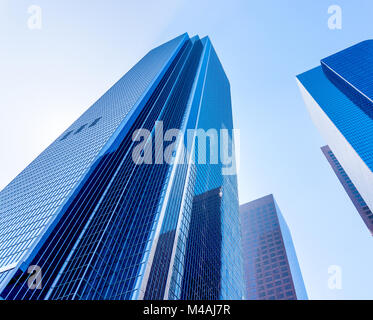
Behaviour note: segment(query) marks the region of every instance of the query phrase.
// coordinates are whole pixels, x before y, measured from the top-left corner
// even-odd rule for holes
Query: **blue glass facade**
[[[373,88],[371,84],[373,76],[373,40],[366,40],[321,60],[321,65],[325,74],[332,83],[352,101],[364,111],[369,117],[373,119]]]
[[[339,164],[370,211],[373,210],[373,107],[372,101],[373,91],[371,86],[373,74],[373,40],[368,40],[357,44],[321,60],[321,65],[297,76],[298,83],[307,107],[315,124],[322,134],[333,153]],[[362,215],[364,221],[371,230],[366,216]]]
[[[308,298],[289,229],[272,194],[264,197],[242,205],[240,207],[240,216],[242,232],[242,241],[245,279],[247,300],[307,300]]]
[[[233,245],[240,241],[236,174],[224,175],[222,164],[200,164],[190,160],[195,154],[182,152],[183,139],[176,138],[173,151],[175,157],[185,161],[171,164],[159,160],[159,153],[152,154],[152,164],[137,165],[133,160],[132,154],[136,144],[133,138],[141,128],[148,130],[150,135],[145,142],[154,147],[155,124],[162,122],[164,130],[177,129],[184,134],[189,129],[233,129],[229,83],[209,39],[190,38],[184,34],[151,51],[108,91],[0,193],[0,298],[7,299],[185,299],[191,298],[238,299],[243,297],[241,258],[240,252],[232,254]],[[218,228],[212,233],[204,229],[206,222],[197,220],[194,207],[200,196],[217,188],[222,196],[209,218]],[[210,261],[219,267],[212,273],[206,272],[203,283],[194,284],[187,275],[200,265],[201,251],[210,256]],[[216,246],[217,253],[208,249],[190,250],[197,236],[220,240]],[[42,284],[38,289],[30,288],[28,281],[33,274],[28,271],[30,266],[39,266]],[[190,285],[200,296],[190,295]]]
[[[306,89],[316,100],[318,104],[340,132],[359,155],[370,169],[373,170],[373,140],[371,139],[373,132],[373,122],[371,118],[338,89],[328,79],[322,70],[322,67],[317,67],[309,71],[298,76],[299,80]]]
[[[191,257],[186,260],[183,280],[182,283],[181,298],[184,300],[215,300],[220,298],[221,268],[222,241],[221,214],[221,202],[222,192],[220,187],[195,196],[193,200],[190,228],[186,251],[186,256]],[[198,262],[203,260],[203,265]]]

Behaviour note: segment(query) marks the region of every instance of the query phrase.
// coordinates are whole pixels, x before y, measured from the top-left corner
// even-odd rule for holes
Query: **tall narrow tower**
[[[7,299],[239,299],[243,296],[243,287],[240,251],[235,250],[240,240],[236,174],[234,158],[229,161],[212,161],[218,144],[211,133],[223,134],[231,144],[230,149],[234,155],[232,132],[233,126],[229,82],[209,39],[189,38],[186,33],[152,50],[112,87],[8,185],[0,194],[0,298]],[[193,275],[201,266],[203,257],[217,268],[205,273],[198,283],[193,282]],[[191,245],[197,237],[206,237],[215,242],[196,249]],[[214,204],[209,210],[201,209],[201,204],[211,193]],[[206,219],[218,227],[213,234],[205,228]],[[205,217],[201,222],[197,213],[202,211]]]
[[[323,153],[336,175],[355,207],[358,212],[366,225],[373,235],[373,214],[351,180],[342,166],[328,145],[321,147]]]

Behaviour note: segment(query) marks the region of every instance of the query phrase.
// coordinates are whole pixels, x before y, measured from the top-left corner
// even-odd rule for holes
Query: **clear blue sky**
[[[295,75],[318,65],[320,59],[355,43],[372,37],[372,22],[373,2],[369,0],[320,0],[222,1],[214,0],[100,1],[0,0],[0,122],[0,168],[0,189],[7,184],[69,125],[150,49],[182,33],[209,35],[223,64],[231,84],[235,126],[241,130],[241,166],[239,174],[240,203],[273,193],[291,230],[309,297],[313,299],[373,299],[371,270],[373,270],[373,240],[319,149],[325,143],[310,120],[295,81]],[[34,3],[42,8],[42,30],[29,30],[27,26],[27,8]],[[328,7],[333,4],[341,6],[343,14],[342,30],[329,30],[328,25]],[[329,265],[339,265],[342,269],[342,290],[330,290],[327,286]]]

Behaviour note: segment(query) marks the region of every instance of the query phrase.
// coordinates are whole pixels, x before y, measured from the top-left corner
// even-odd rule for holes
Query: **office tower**
[[[361,217],[368,228],[373,235],[373,214],[365,202],[347,174],[332,151],[329,146],[326,145],[321,148],[322,151],[346,192],[350,198]]]
[[[246,288],[246,295],[248,300],[307,300],[308,298],[289,229],[273,196],[274,195],[268,195],[240,206],[240,218],[241,224],[244,272]]]
[[[230,154],[234,154],[232,113],[229,82],[209,38],[201,39],[184,34],[152,50],[113,86],[5,188],[0,194],[0,298],[7,299],[187,299],[192,297],[203,299],[240,299],[244,295],[242,261],[240,252],[236,246],[240,241],[238,197],[234,157],[213,162],[217,144],[212,133],[217,132],[228,142]],[[192,277],[204,262],[200,259],[207,259],[215,268],[208,273],[205,269],[197,284]],[[204,246],[194,249],[192,245],[197,237],[209,239]],[[219,227],[214,234],[207,227],[207,222]],[[200,206],[210,198],[213,203],[205,208]],[[210,251],[212,245],[216,251]]]
[[[373,209],[373,105],[372,101],[373,95],[372,81],[373,77],[373,40],[368,40],[355,45],[321,60],[321,65],[297,76],[297,82],[308,110],[314,123],[323,136],[334,155],[358,192],[368,208],[362,216],[371,231],[370,213]]]

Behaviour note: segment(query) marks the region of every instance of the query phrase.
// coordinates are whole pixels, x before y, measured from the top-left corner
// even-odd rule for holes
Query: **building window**
[[[68,132],[59,140],[63,140],[67,138],[73,131],[72,130]]]
[[[86,126],[86,124],[82,125],[74,134],[74,135],[77,134],[83,130]]]
[[[94,126],[100,121],[101,117],[100,117],[96,119],[89,125],[89,128]]]

